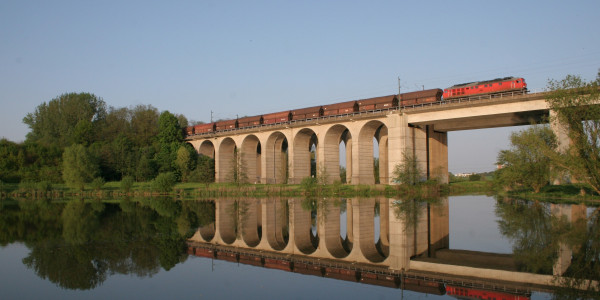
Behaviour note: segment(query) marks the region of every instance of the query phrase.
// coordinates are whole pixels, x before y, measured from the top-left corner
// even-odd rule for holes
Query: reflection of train
[[[438,89],[433,89],[365,99],[299,109],[240,118],[233,120],[226,120],[186,127],[186,135],[202,134],[234,129],[258,126],[265,124],[273,124],[313,119],[323,117],[358,113],[362,112],[384,110],[445,101],[465,97],[487,94],[493,97],[504,92],[513,92],[518,91],[524,93],[528,90],[524,78],[507,77],[491,80],[467,83],[455,85],[444,90]]]
[[[506,300],[530,300],[530,295],[524,295],[512,294],[504,292],[492,291],[470,288],[447,285],[446,288],[446,293],[457,298],[462,299],[473,299]]]
[[[384,273],[345,267],[337,264],[335,266],[315,264],[307,261],[293,261],[286,257],[279,258],[269,257],[261,257],[260,254],[250,253],[225,251],[211,248],[198,247],[188,246],[188,254],[203,257],[239,263],[283,271],[347,281],[354,282],[358,282],[392,288],[401,288],[422,293],[441,295],[445,294],[445,289],[444,284],[439,282],[413,278],[404,278],[404,283],[398,274]]]

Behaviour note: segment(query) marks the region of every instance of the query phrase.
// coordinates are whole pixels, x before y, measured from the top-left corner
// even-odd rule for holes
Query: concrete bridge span
[[[550,114],[544,92],[499,98],[474,98],[418,105],[396,109],[362,112],[250,127],[198,135],[189,136],[187,140],[199,153],[215,159],[215,182],[230,182],[239,174],[243,174],[243,181],[251,183],[288,183],[297,184],[314,173],[329,183],[340,180],[340,166],[346,166],[346,183],[357,184],[376,184],[374,169],[374,153],[378,151],[379,163],[378,183],[391,184],[395,167],[403,163],[405,154],[414,156],[428,178],[436,178],[443,182],[448,181],[448,131],[523,125],[541,121]],[[566,134],[554,126],[556,132],[561,134],[558,139],[566,139]]]

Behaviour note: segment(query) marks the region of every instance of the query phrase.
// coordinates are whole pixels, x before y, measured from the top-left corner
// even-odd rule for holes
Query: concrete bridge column
[[[427,125],[427,139],[428,161],[428,169],[427,171],[428,179],[438,179],[440,183],[449,183],[448,172],[448,158],[447,137],[447,133],[435,131],[434,125]]]
[[[564,153],[568,151],[571,141],[568,135],[569,129],[567,125],[560,122],[554,110],[549,110],[550,120],[550,127],[557,139],[557,147],[559,152]],[[560,177],[554,179],[552,184],[557,185],[565,183],[574,183],[578,182],[569,176],[559,176]]]

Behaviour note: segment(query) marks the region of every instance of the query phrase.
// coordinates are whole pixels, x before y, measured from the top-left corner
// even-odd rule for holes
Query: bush
[[[129,192],[133,186],[134,182],[134,177],[132,176],[124,176],[121,181],[121,185],[120,186],[121,190],[126,191],[124,192]]]
[[[317,179],[314,177],[307,177],[303,178],[300,184],[301,189],[308,193],[312,192],[316,187],[317,185]]]
[[[51,190],[52,189],[52,185],[50,182],[46,181],[41,181],[36,184],[37,186],[36,190],[43,192],[47,192]]]
[[[174,186],[175,186],[176,181],[176,177],[174,173],[170,172],[165,172],[167,173],[160,173],[152,182],[151,186],[154,191],[163,192],[167,193],[172,191]]]
[[[96,177],[91,183],[92,188],[95,190],[99,190],[103,187],[105,183],[104,179],[100,177]]]

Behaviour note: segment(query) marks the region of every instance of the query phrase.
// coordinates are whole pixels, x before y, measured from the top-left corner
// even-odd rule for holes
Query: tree
[[[191,172],[190,177],[190,181],[199,182],[208,184],[209,183],[214,182],[215,168],[215,163],[214,159],[204,155],[199,155],[197,161],[196,168]]]
[[[74,188],[84,189],[85,183],[89,183],[96,177],[99,172],[99,169],[97,159],[91,155],[87,148],[80,144],[76,144],[66,148],[63,154],[63,178],[67,185]]]
[[[41,143],[45,145],[57,145],[62,147],[66,147],[75,142],[79,143],[84,142],[90,144],[94,130],[91,128],[106,116],[106,110],[104,101],[92,94],[86,93],[69,93],[60,96],[38,106],[34,113],[28,113],[22,121],[30,127],[31,131],[27,136],[28,140]]]
[[[425,177],[424,173],[419,166],[417,159],[415,155],[406,151],[403,154],[403,164],[396,165],[393,173],[395,177],[394,176],[394,181],[403,185],[416,185],[421,182],[424,181]]]
[[[196,151],[188,144],[184,146],[182,145],[177,152],[177,157],[175,163],[177,167],[181,173],[182,179],[183,182],[187,181],[190,173],[196,165],[196,161],[197,155]]]
[[[548,84],[549,93],[546,100],[555,115],[551,121],[566,128],[569,141],[566,146],[566,151],[558,151],[550,154],[554,164],[566,171],[578,181],[589,184],[598,194],[600,192],[600,71],[595,81],[587,82],[578,76],[568,75],[565,79],[558,81],[550,80]]]
[[[175,162],[178,150],[183,140],[183,134],[178,120],[174,115],[167,111],[164,111],[159,118],[159,130],[157,136],[160,150],[157,154],[156,159],[159,166],[159,170],[162,172],[174,171],[176,167]]]
[[[555,137],[549,126],[536,125],[517,133],[512,133],[510,138],[511,142],[511,150],[501,150],[498,156],[497,164],[504,166],[497,171],[495,178],[501,185],[512,188],[518,186],[530,187],[537,193],[546,185],[550,182],[551,176],[551,162],[544,149],[554,149],[556,144]]]

